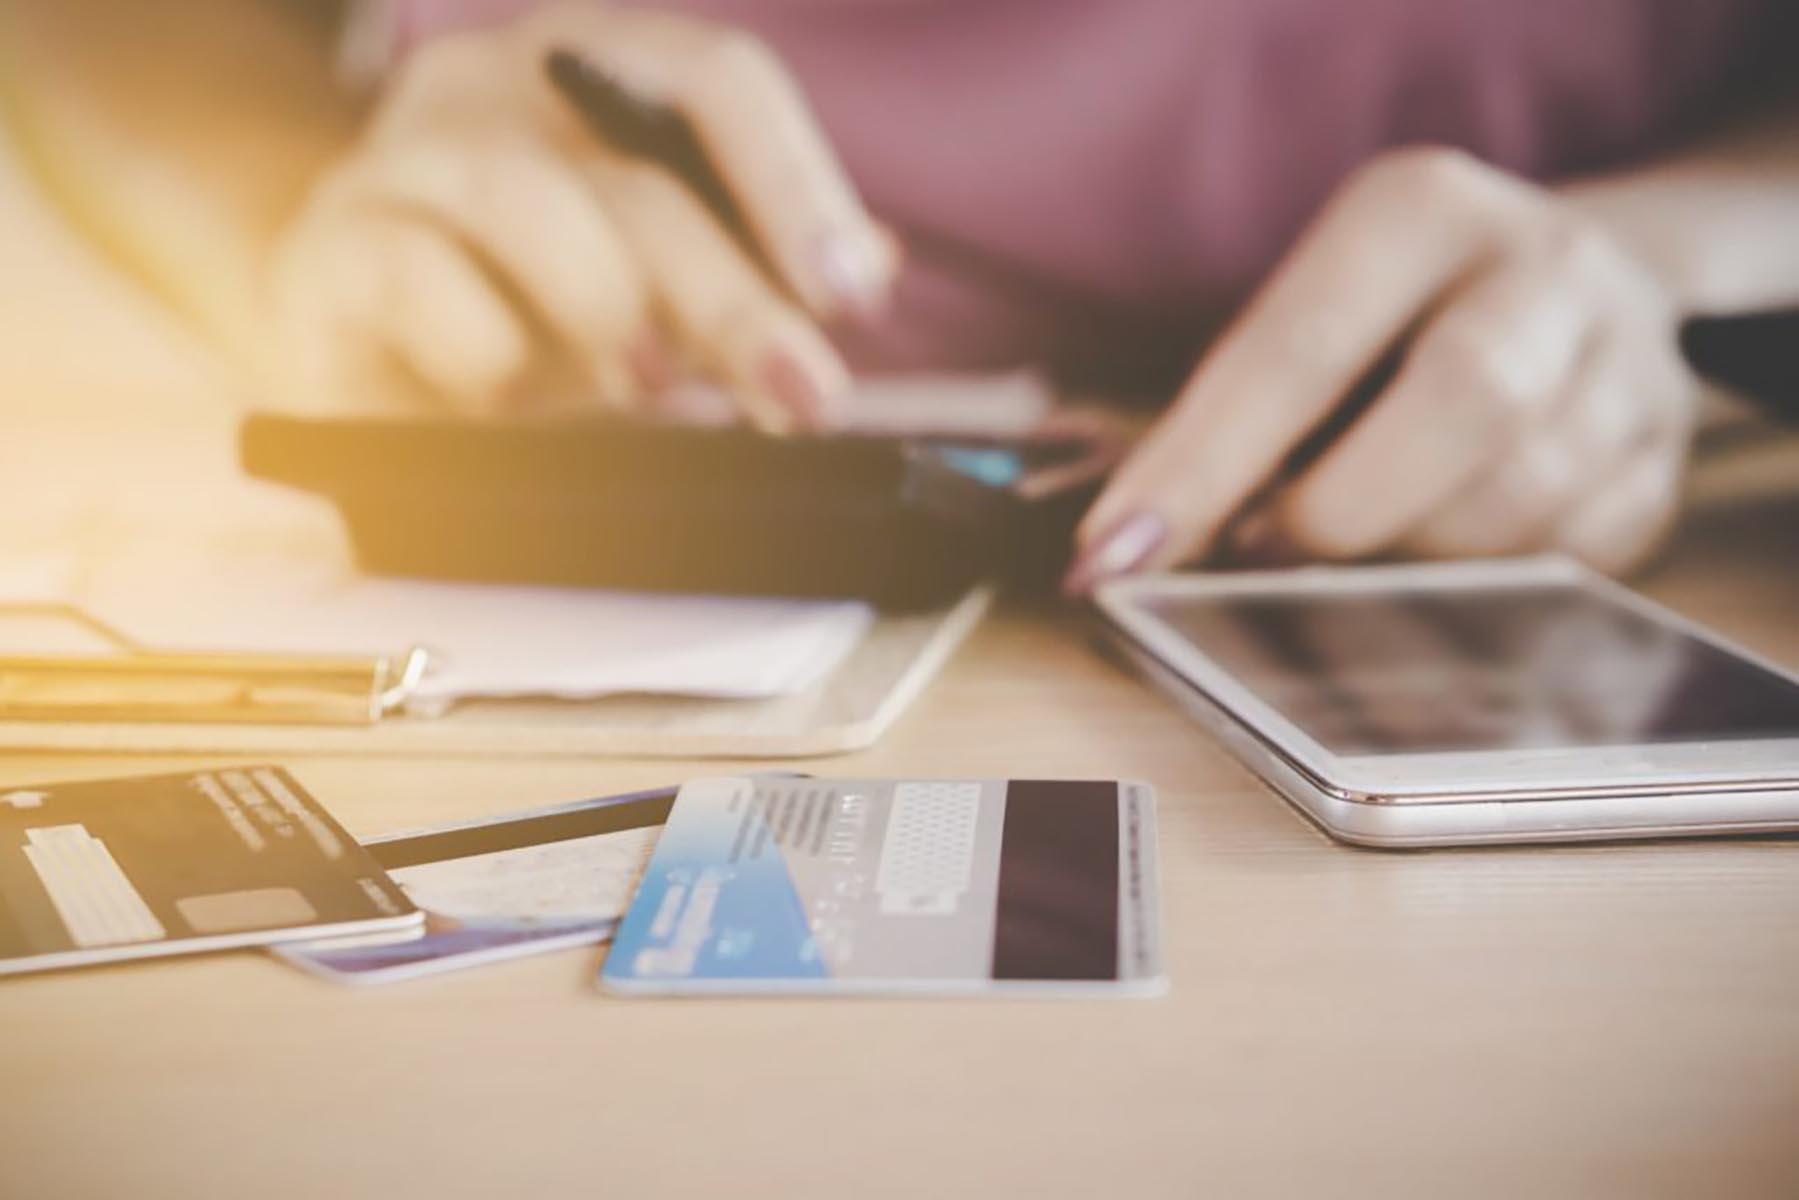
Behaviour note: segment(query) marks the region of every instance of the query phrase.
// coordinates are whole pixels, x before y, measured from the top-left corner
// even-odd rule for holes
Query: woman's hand
[[[764,46],[745,35],[669,14],[576,3],[545,8],[508,27],[450,36],[421,48],[399,70],[358,148],[321,182],[277,252],[270,285],[282,347],[270,367],[290,407],[413,408],[424,402],[482,415],[549,394],[577,395],[620,408],[652,404],[659,389],[691,370],[723,384],[753,421],[768,429],[829,426],[848,386],[848,372],[817,326],[837,314],[878,308],[895,271],[893,244],[866,214],[790,77]],[[767,267],[753,260],[688,188],[657,166],[611,153],[591,135],[547,81],[543,60],[551,49],[568,49],[641,95],[678,108],[699,136],[758,240]]]
[[[1377,159],[1346,184],[1231,330],[1204,360],[1176,403],[1126,463],[1082,523],[1069,589],[1080,593],[1108,575],[1166,567],[1221,548],[1252,560],[1347,559],[1389,554],[1446,557],[1562,549],[1608,571],[1626,570],[1652,550],[1677,508],[1696,389],[1677,349],[1675,308],[1659,280],[1570,203],[1453,151],[1411,148]],[[1289,456],[1373,368],[1397,347],[1398,369],[1360,416],[1292,479],[1282,478]]]

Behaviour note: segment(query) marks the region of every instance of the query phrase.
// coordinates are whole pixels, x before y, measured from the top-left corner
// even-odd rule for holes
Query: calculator
[[[381,575],[664,591],[866,598],[890,610],[935,608],[981,580],[1001,579],[1023,587],[1046,587],[1064,568],[1075,524],[1097,486],[1096,479],[1029,499],[1015,486],[1027,471],[1078,457],[1085,449],[1071,440],[1016,442],[866,435],[773,437],[740,428],[689,427],[601,417],[495,423],[451,418],[326,420],[256,413],[240,428],[240,459],[249,475],[325,495],[341,512],[362,569]]]

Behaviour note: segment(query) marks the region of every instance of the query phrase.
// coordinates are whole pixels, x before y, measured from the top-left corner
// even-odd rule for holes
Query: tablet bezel
[[[1543,749],[1341,755],[1331,752],[1255,694],[1150,610],[1147,601],[1255,594],[1290,596],[1353,592],[1497,589],[1572,585],[1710,645],[1799,686],[1794,674],[1566,558],[1541,557],[1437,563],[1133,577],[1111,581],[1096,590],[1095,600],[1102,614],[1121,632],[1276,747],[1327,792],[1344,799],[1393,802],[1485,799],[1520,794],[1538,797],[1759,789],[1799,784],[1799,739],[1760,739]]]

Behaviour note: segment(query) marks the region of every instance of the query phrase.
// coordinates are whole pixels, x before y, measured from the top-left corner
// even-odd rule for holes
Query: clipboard
[[[0,603],[0,619],[40,620],[69,625],[100,644],[101,652],[80,654],[0,654],[0,723],[98,723],[155,721],[160,717],[210,724],[373,724],[405,705],[430,667],[430,653],[414,645],[401,655],[348,656],[162,651],[144,645],[76,605],[57,603]]]
[[[294,720],[272,723],[217,721],[0,720],[0,750],[179,754],[412,755],[489,757],[784,758],[831,756],[865,748],[885,733],[943,666],[989,608],[994,589],[982,584],[948,605],[922,612],[883,614],[835,672],[802,693],[762,700],[717,700],[675,697],[623,696],[583,701],[541,699],[465,700],[438,716],[391,710],[378,721],[354,725]]]

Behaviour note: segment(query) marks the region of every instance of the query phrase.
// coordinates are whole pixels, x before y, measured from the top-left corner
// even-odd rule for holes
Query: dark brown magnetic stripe
[[[999,875],[992,977],[1004,980],[1097,980],[1117,978],[1118,882],[1118,788],[1114,782],[1016,780],[1008,784]]]

